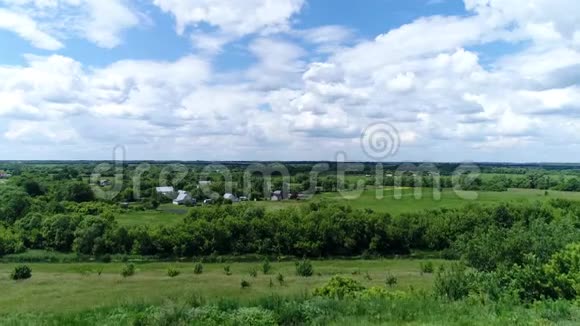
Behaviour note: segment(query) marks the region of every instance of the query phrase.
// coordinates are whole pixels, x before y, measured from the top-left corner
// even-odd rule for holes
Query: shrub
[[[566,248],[557,253],[552,256],[549,262],[545,265],[544,270],[548,281],[547,287],[556,292],[551,296],[568,299],[576,298],[580,289],[580,244],[577,243],[566,246]]]
[[[10,276],[12,280],[23,280],[31,278],[32,274],[31,270],[28,266],[24,265],[20,265],[22,266],[17,266],[11,274],[11,276]]]
[[[242,280],[241,283],[241,287],[242,289],[249,288],[251,285],[248,281],[244,280]]]
[[[111,255],[107,254],[104,255],[100,258],[101,262],[105,263],[109,263],[113,260],[112,259]]]
[[[386,279],[386,285],[390,287],[394,287],[397,283],[398,281],[397,277],[392,274],[389,272],[387,272]]]
[[[194,268],[194,274],[197,274],[198,275],[203,273],[203,264],[201,263],[197,263]]]
[[[167,271],[167,275],[172,278],[177,277],[179,274],[180,276],[180,271],[177,269],[173,267],[169,267]]]
[[[135,273],[135,265],[131,263],[125,265],[121,272],[121,275],[125,278],[133,276]]]
[[[327,284],[314,290],[314,295],[317,296],[342,299],[345,298],[350,298],[354,297],[366,288],[359,283],[359,282],[353,279],[340,276],[333,276]]]
[[[434,272],[434,265],[433,263],[429,261],[430,262],[422,263],[421,262],[420,267],[421,273],[430,274]]]
[[[278,281],[280,285],[284,285],[285,279],[284,280],[284,275],[280,273],[277,276],[277,281]]]
[[[231,273],[231,269],[230,265],[225,265],[224,268],[224,273],[229,276],[233,273]]]
[[[296,274],[299,276],[305,277],[309,277],[313,275],[314,273],[313,267],[310,261],[308,260],[303,260],[299,262],[296,262]]]
[[[258,272],[256,268],[255,269],[254,267],[250,269],[249,274],[250,276],[255,278],[256,277],[258,276]]]
[[[472,276],[467,271],[465,266],[460,264],[453,264],[449,269],[443,270],[438,272],[435,279],[435,293],[441,297],[451,300],[459,300],[468,296],[471,288],[471,283]]]
[[[262,266],[262,270],[265,275],[269,274],[271,270],[271,265],[269,261],[269,260],[266,259],[263,263]]]

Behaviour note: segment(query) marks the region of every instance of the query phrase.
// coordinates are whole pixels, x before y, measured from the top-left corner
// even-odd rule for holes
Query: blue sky
[[[574,0],[408,0],[367,0],[358,2],[343,0],[109,0],[0,0],[0,145],[6,159],[109,159],[115,145],[125,146],[129,159],[206,160],[332,160],[342,151],[352,160],[375,160],[363,143],[374,142],[373,150],[389,152],[381,144],[400,148],[383,159],[395,161],[580,161],[580,157],[570,155],[578,146],[578,102],[580,95],[576,72],[580,64],[580,5]],[[373,131],[368,126],[383,126]]]

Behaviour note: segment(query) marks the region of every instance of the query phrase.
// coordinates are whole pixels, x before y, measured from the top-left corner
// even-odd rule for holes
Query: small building
[[[176,205],[190,205],[195,203],[195,199],[193,199],[191,195],[187,192],[182,190],[179,190],[178,193],[177,198],[173,200],[173,204]]]
[[[239,200],[235,195],[230,193],[226,193],[226,195],[225,193],[223,197],[225,201],[226,200],[229,200],[233,202],[238,202]]]
[[[174,188],[170,186],[165,186],[167,187],[156,187],[156,193],[159,194],[164,195],[168,197],[173,197],[175,196],[175,192]]]
[[[280,190],[275,190],[277,191],[272,192],[271,196],[271,200],[274,201],[281,201],[285,199],[284,193]]]
[[[0,171],[0,179],[7,179],[11,177],[11,174],[9,174],[4,171]]]

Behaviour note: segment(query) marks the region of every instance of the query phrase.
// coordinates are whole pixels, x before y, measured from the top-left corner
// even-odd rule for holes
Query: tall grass
[[[119,306],[114,308],[105,308],[70,314],[27,314],[23,315],[15,314],[0,316],[0,325],[29,325],[33,324],[52,325],[242,325],[329,325],[378,324],[426,324],[449,325],[496,325],[519,324],[578,324],[580,320],[580,309],[573,304],[565,301],[543,302],[527,307],[507,302],[489,303],[485,304],[475,299],[468,299],[452,302],[442,300],[430,295],[416,293],[408,296],[385,298],[352,298],[343,300],[318,297],[306,297],[286,298],[275,296],[266,297],[250,303],[244,303],[231,299],[211,304],[205,304],[204,300],[186,301],[171,301],[157,306],[140,304]]]

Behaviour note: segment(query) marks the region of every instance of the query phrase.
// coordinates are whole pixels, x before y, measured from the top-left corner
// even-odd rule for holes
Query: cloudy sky
[[[203,0],[0,0],[0,159],[109,159],[116,144],[126,147],[127,159],[204,160],[333,160],[337,152],[344,152],[349,160],[372,160],[361,148],[361,134],[370,124],[387,123],[401,147],[387,160],[456,161],[580,162],[580,1],[569,0]]]

